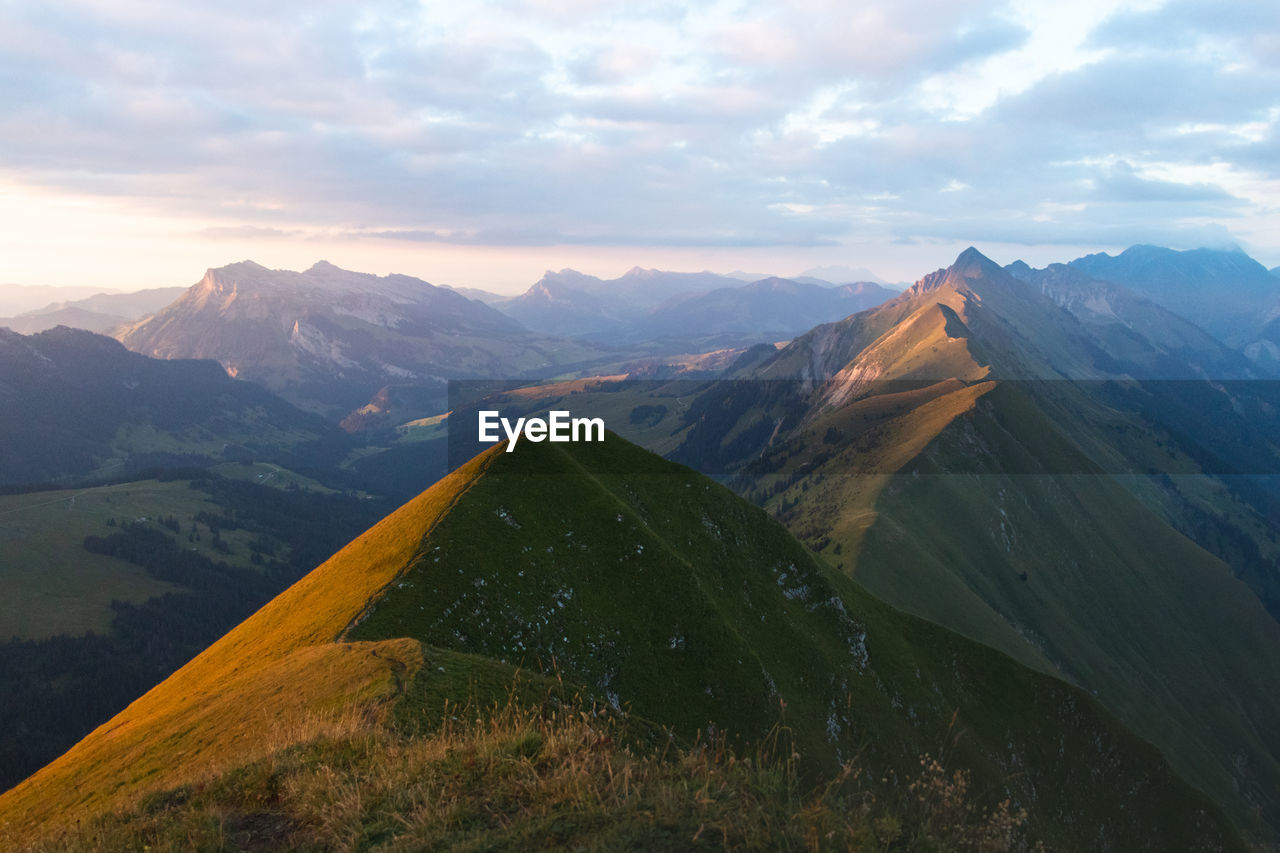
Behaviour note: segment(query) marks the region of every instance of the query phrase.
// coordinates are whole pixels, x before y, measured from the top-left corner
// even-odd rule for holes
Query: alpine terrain
[[[59,847],[174,845],[429,847],[449,844],[680,847],[752,842],[742,835],[787,792],[820,785],[804,816],[785,809],[753,842],[780,844],[814,820],[846,842],[922,838],[964,814],[977,820],[986,849],[1010,849],[1019,833],[1068,849],[1235,849],[1238,845],[1220,812],[1084,692],[946,630],[887,607],[815,560],[775,522],[725,488],[610,435],[602,444],[496,446],[463,466],[379,523],[56,761],[0,798],[0,832],[8,848],[41,841]],[[938,809],[911,821],[886,809],[893,803],[936,803]],[[858,808],[833,813],[830,807],[849,788],[865,789]],[[926,754],[943,757],[958,772],[940,771]],[[769,757],[781,742],[785,773]],[[572,792],[599,783],[585,800]]]

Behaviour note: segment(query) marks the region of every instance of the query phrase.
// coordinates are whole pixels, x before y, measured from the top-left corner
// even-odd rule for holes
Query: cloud
[[[1094,195],[1101,200],[1125,203],[1205,203],[1232,206],[1243,204],[1242,200],[1237,198],[1218,186],[1205,183],[1184,183],[1143,177],[1128,162],[1120,161],[1102,173],[1094,183]],[[1208,209],[1218,212],[1217,208],[1212,206]]]
[[[1274,174],[1280,83],[1274,9],[1249,2],[1220,15],[1211,4],[1175,0],[1157,9],[1068,20],[989,0],[845,3],[834,0],[697,5],[526,0],[454,7],[412,3],[190,3],[171,7],[81,0],[64,4],[12,3],[0,7],[0,175],[61,191],[127,199],[156,214],[211,217],[210,238],[288,237],[326,232],[352,239],[522,245],[826,246],[852,238],[905,242],[941,238],[1107,243],[1122,235],[1190,234],[1212,218],[1232,227],[1280,200],[1252,176]]]
[[[1143,51],[1163,51],[1212,50],[1215,46],[1236,51],[1236,59],[1274,60],[1277,35],[1280,31],[1280,8],[1276,4],[1246,0],[1219,0],[1215,2],[1197,2],[1193,0],[1169,0],[1154,9],[1128,10],[1116,14],[1094,32],[1091,41],[1097,46]]]
[[[219,239],[252,239],[293,237],[302,236],[304,232],[294,229],[289,230],[245,225],[246,226],[221,226],[202,229],[196,232],[197,236]]]

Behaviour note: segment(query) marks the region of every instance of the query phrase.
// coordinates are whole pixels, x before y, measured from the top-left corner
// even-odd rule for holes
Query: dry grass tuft
[[[119,811],[65,834],[40,850],[369,850],[582,848],[611,849],[964,850],[990,852],[1030,849],[1022,831],[1027,815],[1004,801],[988,809],[976,804],[965,772],[950,772],[930,756],[922,758],[918,777],[900,783],[888,777],[872,781],[851,762],[834,778],[815,785],[802,783],[788,731],[779,727],[751,756],[736,756],[721,735],[702,735],[691,747],[677,747],[669,738],[636,742],[622,717],[596,706],[511,701],[494,707],[446,706],[442,725],[431,734],[415,737],[356,712],[317,722],[313,738],[297,743],[308,732],[290,731],[281,741],[295,743],[260,760],[192,784],[149,796],[129,811]]]

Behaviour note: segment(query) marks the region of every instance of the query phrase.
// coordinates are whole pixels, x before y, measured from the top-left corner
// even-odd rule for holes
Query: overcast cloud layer
[[[0,210],[10,228],[41,225],[23,201],[48,195],[154,222],[183,222],[198,240],[377,240],[434,246],[775,247],[795,249],[964,242],[1111,247],[1146,241],[1182,247],[1238,241],[1267,261],[1280,243],[1280,4],[1258,2],[1064,3],[904,0],[870,3],[817,0],[696,4],[534,0],[461,4],[393,2],[156,3],[152,2],[0,2]],[[192,258],[192,271],[222,258]]]

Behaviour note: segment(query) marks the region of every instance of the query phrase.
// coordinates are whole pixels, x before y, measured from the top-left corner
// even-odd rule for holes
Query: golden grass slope
[[[290,728],[300,722],[352,713],[352,707],[377,715],[421,664],[421,646],[410,640],[339,644],[337,639],[374,596],[410,564],[421,541],[501,449],[502,445],[470,462],[394,512],[171,676],[86,737],[65,755],[0,797],[0,847],[7,847],[6,838],[29,837],[35,827],[55,819],[64,824],[126,804],[148,789],[179,784],[219,768],[242,764],[287,744]],[[277,733],[278,740],[259,736],[264,731]]]

